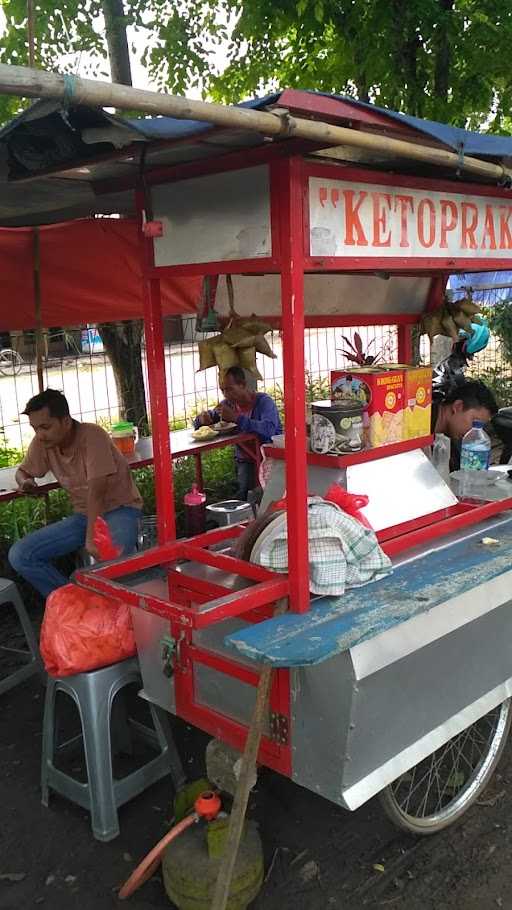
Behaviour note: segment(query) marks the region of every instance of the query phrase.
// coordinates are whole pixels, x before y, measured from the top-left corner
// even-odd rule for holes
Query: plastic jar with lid
[[[122,454],[127,457],[133,456],[135,449],[135,437],[136,433],[134,425],[127,421],[121,421],[111,426],[111,437],[115,445]]]

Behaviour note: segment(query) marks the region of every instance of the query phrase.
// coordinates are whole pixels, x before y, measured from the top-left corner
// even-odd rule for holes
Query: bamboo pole
[[[43,361],[44,343],[42,321],[41,305],[40,256],[40,232],[38,227],[33,228],[33,277],[35,321],[35,338],[36,360],[36,368],[39,392],[43,392],[44,386]]]
[[[267,112],[188,99],[184,97],[138,89],[127,86],[46,72],[30,68],[0,64],[0,93],[33,98],[61,100],[69,104],[81,104],[96,107],[109,107],[177,118],[206,121],[220,127],[255,131],[269,137],[285,138],[295,137],[330,146],[348,146],[403,158],[450,169],[497,181],[507,180],[512,176],[512,172],[505,167],[468,156],[463,157],[451,151],[368,133],[363,131],[290,116],[286,111]]]
[[[33,230],[33,278],[34,296],[35,330],[36,370],[37,375],[39,392],[43,391],[44,387],[43,366],[43,335],[41,305],[40,260],[40,236],[39,229],[36,225]],[[29,64],[31,68],[35,68],[35,17],[34,0],[27,0],[27,36]]]
[[[241,762],[240,772],[230,816],[225,848],[220,862],[212,899],[211,910],[225,910],[229,900],[231,884],[238,854],[250,792],[255,778],[258,752],[268,712],[274,668],[270,665],[264,665],[260,673],[256,694],[256,699]],[[273,616],[276,617],[284,614],[289,606],[286,598],[277,603]]]

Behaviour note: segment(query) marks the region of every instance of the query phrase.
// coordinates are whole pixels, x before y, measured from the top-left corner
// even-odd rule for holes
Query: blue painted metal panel
[[[332,657],[416,615],[463,594],[512,569],[512,518],[500,525],[498,533],[499,547],[489,547],[482,544],[480,536],[463,540],[441,550],[426,553],[422,558],[399,566],[392,576],[367,586],[347,591],[343,596],[318,599],[307,614],[289,614],[254,625],[225,638],[226,645],[254,660],[269,663],[276,667],[292,667],[313,665]]]

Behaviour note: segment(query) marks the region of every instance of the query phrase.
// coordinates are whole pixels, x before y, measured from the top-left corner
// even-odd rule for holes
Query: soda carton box
[[[363,420],[366,446],[372,448],[402,441],[404,429],[404,369],[380,365],[373,367],[364,367],[341,371],[331,371],[331,398],[333,402],[352,398],[364,404]]]
[[[427,436],[431,434],[432,388],[432,368],[428,366],[416,366],[397,364],[390,364],[385,369],[402,369],[404,373],[404,440]]]

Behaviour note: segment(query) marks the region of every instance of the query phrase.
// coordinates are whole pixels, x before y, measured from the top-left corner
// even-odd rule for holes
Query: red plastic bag
[[[115,545],[112,539],[108,524],[102,516],[98,516],[95,521],[93,529],[93,541],[98,550],[101,561],[105,561],[113,559],[120,555],[121,549]]]
[[[359,510],[369,504],[369,500],[368,496],[361,494],[353,494],[348,492],[338,484],[334,483],[329,488],[323,496],[324,500],[331,502],[337,505],[347,514],[353,517],[368,529],[373,530],[371,525],[366,518]]]
[[[55,590],[48,596],[41,630],[40,649],[47,672],[52,676],[63,677],[109,665],[133,656],[137,651],[132,625],[130,607],[124,604],[115,603],[110,599],[70,583]]]
[[[353,494],[348,492],[338,484],[335,483],[331,485],[322,498],[327,501],[337,505],[347,514],[359,521],[363,526],[371,530],[374,530],[367,519],[359,510],[369,504],[368,496],[361,494]],[[286,494],[282,499],[273,502],[270,508],[271,511],[286,510],[287,506]]]

